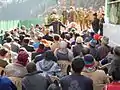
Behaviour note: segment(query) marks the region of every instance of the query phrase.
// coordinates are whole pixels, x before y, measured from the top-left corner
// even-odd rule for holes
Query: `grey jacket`
[[[113,71],[117,68],[120,68],[120,56],[114,55],[112,59],[111,64],[109,70],[109,74],[111,75]]]
[[[22,87],[23,85],[22,90],[47,90],[48,86],[48,83],[46,79],[44,79],[46,78],[38,74],[41,72],[35,72],[28,74],[23,78],[22,83]]]

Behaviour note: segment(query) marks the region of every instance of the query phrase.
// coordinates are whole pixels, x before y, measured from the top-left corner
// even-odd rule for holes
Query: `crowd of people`
[[[108,37],[99,34],[93,30],[92,32],[85,30],[81,33],[78,33],[74,31],[76,30],[71,30],[67,32],[60,32],[59,33],[60,28],[54,29],[58,31],[58,32],[57,32],[53,30],[49,30],[48,28],[42,27],[38,24],[36,26],[32,25],[31,24],[30,30],[27,31],[26,27],[21,25],[21,29],[17,28],[13,30],[5,32],[3,45],[0,45],[0,90],[120,90],[120,82],[119,84],[120,78],[120,46],[117,46],[113,47],[109,45],[109,41],[110,41]],[[66,29],[66,26],[60,22],[61,26],[65,27]],[[97,18],[98,15],[95,14],[93,15]],[[45,25],[46,27],[51,25]],[[94,23],[97,24],[96,20]]]
[[[76,26],[78,26],[81,31],[83,30],[87,30],[92,28],[96,34],[97,32],[98,34],[99,29],[100,31],[100,35],[103,35],[103,23],[105,23],[104,18],[104,6],[100,7],[99,10],[95,11],[97,10],[94,10],[91,6],[89,9],[83,8],[76,8],[72,6],[68,9],[65,8],[67,7],[63,7],[60,14],[57,13],[60,12],[55,9],[53,9],[53,10],[48,17],[48,20],[46,22],[50,25],[46,25],[49,26],[53,25],[54,30],[56,31],[55,28],[59,30],[60,30],[60,26],[65,27],[64,25],[67,25],[72,24],[70,28],[75,28],[76,31],[75,25]],[[58,21],[60,22],[58,23],[60,24],[56,25]]]

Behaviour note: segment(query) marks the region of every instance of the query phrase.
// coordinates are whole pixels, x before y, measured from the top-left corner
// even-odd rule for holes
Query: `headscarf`
[[[25,51],[20,51],[18,54],[17,58],[17,62],[15,63],[18,63],[24,66],[26,66],[28,62],[28,58],[29,56],[27,52]]]

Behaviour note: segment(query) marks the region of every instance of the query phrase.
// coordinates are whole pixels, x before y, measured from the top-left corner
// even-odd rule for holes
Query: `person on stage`
[[[78,21],[77,20],[77,13],[74,7],[71,6],[70,9],[68,16],[69,23],[74,22]]]
[[[63,20],[63,24],[67,25],[68,17],[68,10],[67,12],[66,7],[63,7],[62,16]]]
[[[95,13],[93,14],[94,18],[94,19],[92,23],[92,27],[94,32],[97,33],[98,33],[99,29],[99,22],[100,22],[98,18],[97,17],[97,13]]]
[[[53,33],[56,34],[61,34],[61,30],[60,32],[61,28],[60,29],[61,26],[65,28],[67,27],[59,20],[57,16],[55,16],[54,19],[54,21],[47,25],[45,25],[46,27],[53,26]]]

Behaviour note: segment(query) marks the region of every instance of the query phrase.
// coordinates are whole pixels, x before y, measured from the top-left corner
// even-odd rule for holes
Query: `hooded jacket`
[[[50,75],[54,75],[55,72],[56,74],[60,72],[60,68],[57,63],[51,60],[48,61],[44,59],[43,60],[36,63],[37,70],[39,71],[43,71],[43,75],[42,73],[43,76]]]
[[[55,57],[56,56],[58,60],[63,60],[72,61],[72,60],[74,57],[72,51],[66,48],[67,49],[62,50],[60,49],[56,49],[55,53]]]

